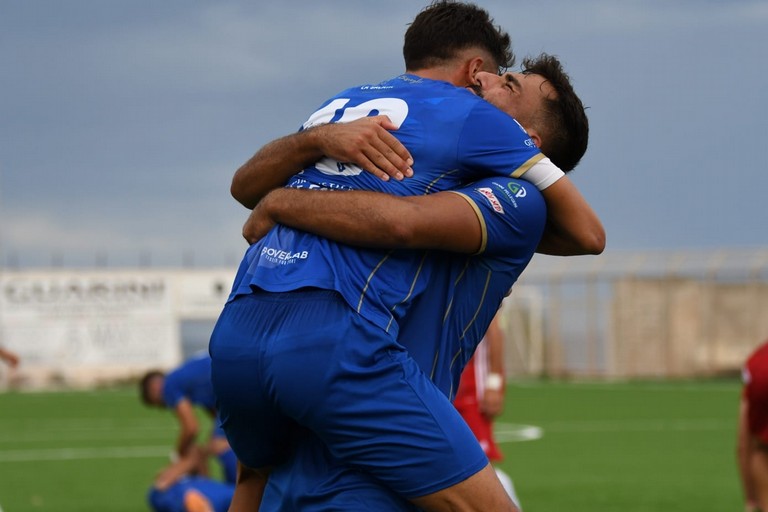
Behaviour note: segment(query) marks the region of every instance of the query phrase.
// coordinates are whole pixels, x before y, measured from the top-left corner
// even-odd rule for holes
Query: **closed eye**
[[[515,78],[512,74],[508,74],[504,76],[506,80],[505,85],[507,87],[514,92],[515,88],[519,88],[518,89],[520,88],[520,84],[516,77]]]

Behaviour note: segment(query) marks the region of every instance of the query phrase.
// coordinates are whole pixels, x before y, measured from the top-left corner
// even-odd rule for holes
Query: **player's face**
[[[162,391],[164,380],[160,377],[154,377],[148,384],[148,398],[151,404],[158,407],[164,407],[164,403],[162,397]]]
[[[500,76],[490,73],[480,72],[476,76],[479,86],[479,95],[497,107],[512,116],[524,127],[531,126],[537,112],[544,108],[544,99],[556,97],[554,89],[545,78],[538,74],[506,73]]]

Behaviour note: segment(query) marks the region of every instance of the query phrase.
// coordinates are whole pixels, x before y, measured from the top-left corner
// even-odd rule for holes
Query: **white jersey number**
[[[408,104],[400,98],[380,98],[371,100],[352,107],[344,107],[349,103],[349,99],[340,98],[332,101],[326,106],[312,114],[302,127],[306,129],[316,125],[329,123],[337,114],[339,110],[343,110],[341,116],[336,122],[341,123],[348,122],[365,117],[376,115],[387,115],[392,123],[399,128],[405,120],[408,114]],[[324,158],[314,165],[322,173],[332,175],[347,175],[352,176],[362,173],[363,169],[354,164],[342,162],[329,158]]]

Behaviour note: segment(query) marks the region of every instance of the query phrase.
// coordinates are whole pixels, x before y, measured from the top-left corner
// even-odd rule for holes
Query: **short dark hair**
[[[405,34],[403,53],[407,70],[418,70],[433,67],[455,57],[459,51],[474,47],[478,47],[488,51],[501,71],[513,65],[515,60],[511,47],[511,40],[509,35],[494,23],[488,12],[471,3],[448,0],[440,0],[434,2],[419,13],[410,25]]]
[[[527,57],[522,62],[523,73],[540,75],[550,83],[556,92],[556,98],[545,100],[544,110],[540,113],[538,129],[543,133],[541,151],[564,172],[568,172],[575,168],[586,151],[588,145],[589,125],[584,105],[573,89],[569,76],[565,73],[559,60],[554,56],[543,53],[536,58]]]
[[[151,381],[155,378],[166,376],[162,371],[158,370],[150,370],[143,376],[139,383],[139,388],[141,401],[146,405],[154,405],[151,401],[149,395],[149,386]]]

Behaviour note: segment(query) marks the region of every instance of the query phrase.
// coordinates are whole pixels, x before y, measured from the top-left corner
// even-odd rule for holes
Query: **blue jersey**
[[[434,254],[430,259],[428,278],[430,285],[427,291],[417,298],[403,321],[398,339],[423,370],[446,396],[453,398],[463,369],[487,330],[501,303],[534,254],[543,233],[546,221],[546,206],[540,192],[529,183],[508,178],[486,178],[455,192],[463,196],[474,208],[482,225],[483,237],[481,253],[471,256],[443,253]]]
[[[226,512],[229,508],[234,492],[234,485],[216,481],[206,477],[198,476],[189,476],[181,479],[163,491],[154,488],[150,489],[146,499],[154,512],[185,512],[189,509],[184,504],[188,493],[194,492],[204,497],[215,512]]]
[[[415,300],[401,326],[399,340],[424,373],[428,375],[443,394],[450,397],[456,388],[461,371],[483,336],[503,299],[531,259],[543,233],[546,220],[546,207],[539,191],[529,183],[505,178],[488,178],[456,191],[473,206],[483,229],[482,254],[471,256],[434,252],[429,255],[429,289]],[[328,452],[317,438],[310,436],[300,442],[289,461],[277,467],[270,476],[263,502],[271,509],[285,508],[307,510],[418,510],[363,471],[345,464]],[[409,467],[409,453],[398,453],[396,448],[391,448],[405,467]],[[438,466],[430,470],[436,475],[442,469]]]
[[[213,412],[216,408],[216,399],[211,381],[211,360],[207,353],[203,353],[190,359],[174,370],[168,373],[165,377],[162,393],[164,403],[170,408],[175,408],[184,397],[194,404]]]
[[[374,86],[368,85],[347,90],[330,100],[304,123],[306,127],[325,122],[346,122],[365,116],[386,114],[399,129],[393,133],[408,148],[414,159],[414,177],[399,181],[384,181],[353,165],[324,159],[293,177],[288,186],[337,190],[359,189],[380,191],[398,195],[421,195],[456,187],[489,175],[503,177],[522,174],[543,157],[520,125],[512,118],[468,91],[450,84],[409,75],[403,75]],[[276,226],[267,236],[249,248],[239,270],[231,297],[250,293],[255,288],[276,292],[289,291],[304,287],[313,287],[338,291],[352,309],[396,338],[401,320],[411,301],[425,289],[427,282],[424,266],[426,253],[422,251],[361,250],[282,226]]]

